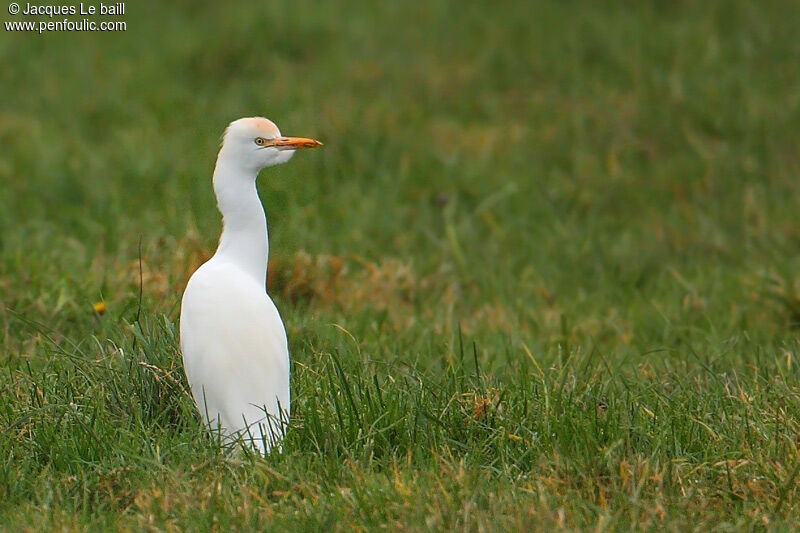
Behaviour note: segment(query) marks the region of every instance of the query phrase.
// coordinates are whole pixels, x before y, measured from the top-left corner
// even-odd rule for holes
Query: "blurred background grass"
[[[790,360],[789,391],[796,386],[797,327],[800,322],[800,42],[795,38],[800,9],[797,2],[447,2],[300,2],[267,4],[126,4],[127,31],[119,33],[1,33],[0,52],[0,326],[4,332],[0,362],[11,371],[51,364],[52,344],[29,321],[46,325],[57,339],[125,339],[138,310],[140,245],[144,316],[174,324],[183,287],[192,269],[214,249],[220,224],[209,182],[221,133],[230,120],[260,114],[276,121],[284,133],[320,138],[325,149],[298,155],[291,164],[264,172],[259,186],[270,224],[272,289],[288,327],[294,360],[311,368],[341,335],[332,322],[349,331],[360,350],[347,356],[356,364],[361,356],[438,373],[458,359],[462,331],[485,371],[503,380],[528,362],[527,350],[544,367],[569,354],[599,354],[617,373],[673,361],[678,369],[716,363],[720,372],[750,369],[754,361]],[[91,304],[105,300],[108,314],[95,316]]]

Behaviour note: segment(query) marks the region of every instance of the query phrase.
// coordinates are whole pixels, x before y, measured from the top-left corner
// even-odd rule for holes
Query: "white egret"
[[[288,161],[297,149],[318,147],[322,143],[308,138],[283,137],[275,124],[267,118],[241,118],[231,123],[225,132],[213,175],[213,187],[223,219],[223,228],[216,253],[191,276],[183,296],[180,320],[180,342],[186,374],[198,409],[212,430],[220,430],[225,437],[240,436],[263,454],[280,439],[286,428],[290,406],[288,345],[284,326],[278,311],[266,291],[268,244],[266,218],[256,187],[256,178],[261,169]]]

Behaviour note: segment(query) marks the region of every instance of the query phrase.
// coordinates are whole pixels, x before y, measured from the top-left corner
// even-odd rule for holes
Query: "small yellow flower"
[[[97,314],[104,314],[106,311],[106,306],[105,302],[101,301],[94,303],[92,307]]]

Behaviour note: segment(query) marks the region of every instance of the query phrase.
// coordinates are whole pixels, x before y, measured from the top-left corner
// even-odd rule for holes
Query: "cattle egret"
[[[257,192],[256,179],[260,169],[287,162],[296,150],[321,146],[320,142],[307,138],[283,137],[275,124],[267,118],[241,118],[231,123],[225,132],[213,175],[213,187],[223,220],[223,228],[216,253],[191,276],[183,296],[180,320],[180,342],[186,374],[197,406],[210,429],[220,431],[225,438],[240,437],[263,455],[281,439],[287,425],[290,405],[288,344],[284,326],[278,311],[266,291],[268,248],[266,216]]]

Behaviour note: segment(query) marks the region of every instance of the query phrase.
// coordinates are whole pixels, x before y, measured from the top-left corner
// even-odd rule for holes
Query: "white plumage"
[[[220,429],[226,438],[239,435],[263,454],[280,439],[286,428],[290,406],[288,345],[284,326],[278,311],[265,291],[268,245],[266,217],[256,189],[256,177],[261,169],[288,161],[297,149],[321,146],[317,140],[281,136],[275,124],[265,118],[255,117],[233,121],[226,130],[213,175],[213,183],[219,209],[223,217],[223,229],[216,254],[191,276],[183,296],[180,321],[180,341],[186,374],[198,409],[212,430]]]

